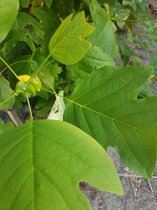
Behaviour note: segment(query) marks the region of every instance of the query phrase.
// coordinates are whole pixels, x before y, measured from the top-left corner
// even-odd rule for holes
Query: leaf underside
[[[44,120],[42,121],[35,121],[7,131],[0,135],[0,209],[5,210],[73,210],[89,210],[90,208],[88,203],[80,191],[78,185],[80,181],[86,181],[103,190],[111,191],[112,192],[122,194],[122,190],[120,182],[113,165],[107,154],[100,145],[84,132],[70,124],[65,122],[48,120]]]
[[[156,161],[157,123],[157,97],[150,97],[142,99],[136,99],[140,88],[150,76],[151,72],[149,68],[145,67],[122,68],[118,69],[112,67],[110,68],[103,68],[96,71],[78,83],[66,107],[65,111],[64,120],[65,120],[79,127],[98,141],[106,150],[109,145],[115,147],[118,151],[124,163],[133,171],[147,178],[150,178],[154,169]]]
[[[93,21],[95,24],[96,29],[95,30],[88,39],[94,45],[98,46],[106,53],[112,57],[115,58],[118,52],[118,47],[116,41],[116,36],[115,34],[116,28],[114,24],[111,20],[110,16],[100,5],[96,0],[92,0],[92,3],[90,3],[90,10]]]

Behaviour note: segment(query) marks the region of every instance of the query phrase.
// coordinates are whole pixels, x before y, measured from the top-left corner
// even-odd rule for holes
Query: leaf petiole
[[[26,97],[29,111],[30,115],[30,119],[32,123],[33,121],[33,116],[31,107],[28,95],[27,91],[26,93]]]
[[[6,62],[1,56],[0,59],[8,68],[14,75],[19,81],[18,76],[14,71]]]

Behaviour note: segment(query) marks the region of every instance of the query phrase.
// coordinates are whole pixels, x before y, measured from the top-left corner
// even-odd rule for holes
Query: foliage
[[[5,39],[13,24],[15,22],[19,7],[19,3],[18,0],[15,0],[11,1],[7,0],[3,2],[2,0],[0,3],[0,32],[1,30],[0,37],[0,42],[1,42]]]
[[[155,166],[157,149],[156,136],[157,125],[156,120],[157,98],[153,95],[150,85],[150,80],[156,72],[155,51],[150,63],[154,64],[153,72],[151,67],[128,67],[128,65],[141,65],[141,60],[129,46],[134,42],[144,50],[150,42],[153,46],[154,40],[149,32],[156,30],[156,25],[152,26],[145,11],[145,1],[121,1],[93,0],[89,1],[81,0],[58,0],[19,0],[10,2],[6,1],[0,4],[0,26],[1,31],[0,42],[0,109],[4,111],[20,107],[27,103],[30,114],[30,120],[23,125],[16,128],[12,128],[0,121],[0,206],[2,210],[17,209],[65,209],[91,209],[78,189],[78,182],[86,181],[101,189],[122,195],[122,188],[112,163],[105,150],[110,146],[116,148],[125,164],[134,172],[150,179]],[[135,37],[133,32],[134,24],[143,18],[145,22],[141,27],[144,31],[149,27],[148,34],[148,44],[139,43],[139,36]],[[45,119],[52,107],[52,112],[49,116],[52,120],[32,120],[41,117]],[[123,67],[116,67],[118,56]],[[56,119],[71,122],[57,122]]]
[[[101,189],[117,193],[122,193],[122,189],[114,167],[106,152],[101,148],[102,147],[89,136],[72,125],[59,121],[43,120],[45,121],[36,121],[32,123],[31,122],[5,132],[1,135],[0,148],[0,172],[4,171],[0,175],[1,182],[0,183],[0,209],[27,209],[31,210],[36,209],[69,209],[84,210],[89,209],[89,204],[85,201],[85,197],[81,193],[78,188],[78,181],[86,180],[88,182]],[[108,176],[109,173],[112,176]]]
[[[156,129],[157,125],[155,120],[157,111],[157,98],[153,97],[137,100],[138,91],[142,84],[150,77],[150,68],[141,68],[123,68],[119,69],[111,68],[104,68],[94,72],[78,83],[67,105],[65,112],[65,120],[79,127],[97,140],[105,149],[109,146],[117,148],[122,159],[127,166],[135,172],[140,174],[145,177],[150,178],[155,166],[156,160]]]

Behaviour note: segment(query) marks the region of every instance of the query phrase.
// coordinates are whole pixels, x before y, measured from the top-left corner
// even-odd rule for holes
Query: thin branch
[[[130,174],[123,174],[119,173],[117,174],[121,177],[128,178],[137,178],[146,179],[143,177],[138,175]],[[157,179],[157,176],[152,176],[153,179]]]
[[[22,124],[22,122],[18,115],[17,114],[15,110],[11,111],[7,111],[7,113],[10,118],[16,127],[17,126],[19,125]]]
[[[29,111],[30,115],[30,119],[33,123],[33,116],[31,107],[28,95],[27,91],[26,93],[26,97]]]

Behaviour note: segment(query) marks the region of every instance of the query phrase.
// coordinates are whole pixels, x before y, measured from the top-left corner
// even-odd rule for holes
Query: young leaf
[[[91,43],[100,47],[104,52],[108,54],[112,57],[114,58],[117,54],[118,50],[118,47],[116,43],[116,36],[115,34],[116,28],[112,21],[111,21],[110,17],[107,13],[99,4],[96,0],[92,0],[92,2],[90,5],[90,9],[91,15],[96,26],[96,30],[93,33],[88,39]]]
[[[15,96],[13,96],[13,92],[14,93],[12,89],[10,87],[9,83],[4,77],[0,76],[0,110],[12,108],[13,105],[15,101]],[[7,102],[4,102],[5,101]]]
[[[105,149],[110,145],[116,148],[119,152],[124,163],[133,171],[147,178],[150,178],[156,162],[157,130],[157,97],[150,97],[138,100],[137,99],[137,93],[139,92],[139,88],[143,85],[150,75],[150,69],[146,67],[131,68],[126,68],[115,69],[105,68],[98,70],[79,82],[71,98],[66,107],[64,119],[76,125],[96,139]]]
[[[101,147],[101,146],[85,133],[72,125],[65,122],[48,120],[40,121],[31,122],[15,128],[0,135],[0,209],[7,210],[15,210],[19,209],[32,210],[86,210],[90,210],[89,205],[80,191],[78,186],[79,182],[84,180],[101,189],[121,194],[122,190],[120,182],[113,165],[106,152]]]
[[[6,0],[4,1],[0,1],[0,42],[2,42],[4,40],[12,26],[16,19],[17,14],[18,12],[19,4],[19,0]]]
[[[86,22],[84,12],[79,12],[72,20],[73,14],[69,15],[62,23],[57,30],[50,40],[49,45],[49,50],[51,54],[55,59],[64,64],[70,65],[76,63],[84,57],[84,56],[88,51],[92,44],[88,41],[84,39],[93,32],[94,28],[93,26]]]

